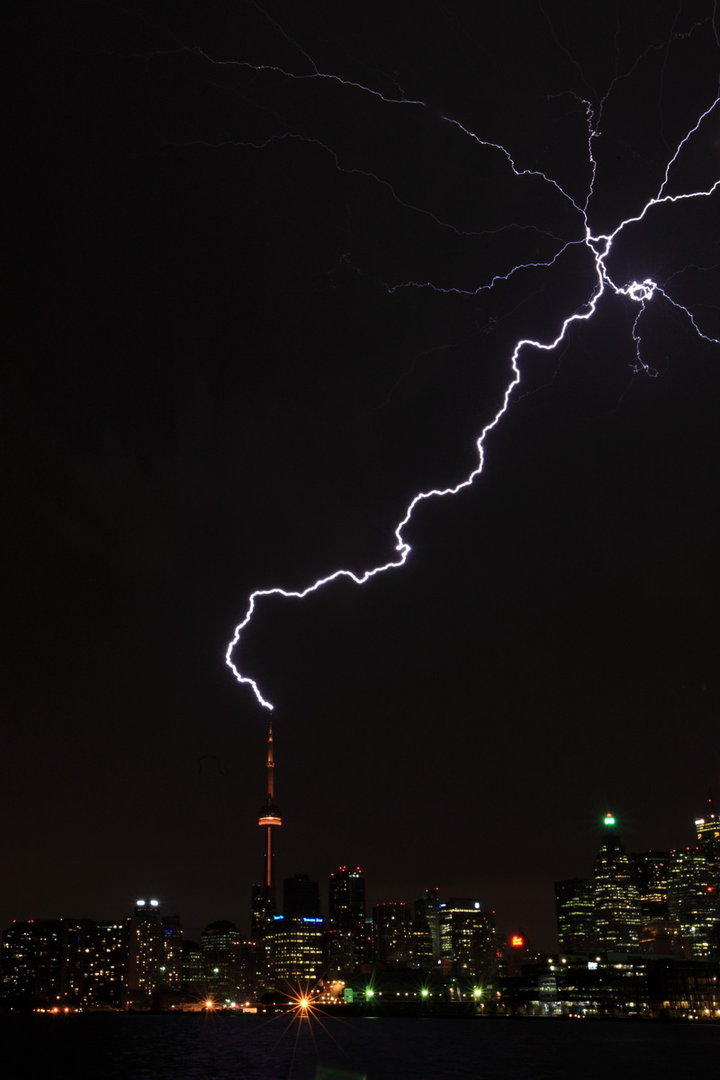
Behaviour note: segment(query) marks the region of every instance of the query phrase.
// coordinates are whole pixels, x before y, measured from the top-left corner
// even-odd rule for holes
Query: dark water
[[[690,1080],[717,1075],[720,1046],[720,1026],[619,1022],[491,1020],[473,1019],[325,1019],[298,1024],[287,1019],[217,1015],[89,1015],[62,1017],[2,1017],[0,1027],[4,1080],[47,1080],[64,1077],[80,1080],[341,1080],[591,1080]]]

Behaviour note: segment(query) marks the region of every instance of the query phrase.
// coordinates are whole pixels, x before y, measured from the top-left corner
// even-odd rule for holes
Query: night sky
[[[445,117],[510,151],[519,169],[545,171],[580,205],[591,181],[583,99],[602,110],[590,228],[609,232],[656,194],[677,144],[718,94],[720,18],[712,3],[504,3],[492,16],[478,3],[183,2],[25,4],[16,27],[19,74],[7,156],[19,181],[4,269],[10,333],[2,364],[4,462],[3,867],[0,918],[125,915],[137,896],[155,896],[195,934],[218,917],[249,927],[249,886],[260,877],[265,713],[224,666],[224,649],[255,587],[300,587],[341,566],[361,571],[393,557],[393,529],[415,491],[459,482],[476,464],[475,438],[500,407],[515,341],[526,336],[550,340],[592,294],[594,263],[586,246],[571,247],[552,268],[528,270],[473,296],[473,291],[520,263],[549,262],[568,240],[583,240],[583,218],[552,184],[512,174],[504,154],[480,145]],[[407,566],[360,589],[342,582],[305,601],[267,601],[235,656],[276,705],[277,797],[286,822],[279,839],[278,878],[302,871],[322,881],[341,862],[365,867],[369,901],[416,898],[426,886],[486,901],[506,929],[522,926],[539,946],[554,947],[553,880],[590,872],[604,810],[616,811],[629,850],[691,843],[693,819],[719,784],[720,348],[699,338],[686,315],[656,293],[637,326],[648,375],[637,365],[632,330],[639,305],[606,292],[592,321],[576,325],[554,354],[525,349],[511,410],[486,442],[486,470],[469,492],[421,505],[405,534],[415,550]],[[618,239],[607,265],[617,284],[651,277],[691,312],[704,334],[720,338],[719,194],[655,209]],[[667,192],[707,190],[720,174],[720,110],[716,108],[676,160]],[[310,77],[316,70],[422,106],[391,102],[328,78]],[[465,293],[392,286],[428,282]]]

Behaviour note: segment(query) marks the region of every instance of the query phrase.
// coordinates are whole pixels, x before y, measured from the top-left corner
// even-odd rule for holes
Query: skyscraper
[[[127,920],[105,920],[95,923],[96,942],[94,951],[91,956],[89,997],[97,1004],[120,1006],[125,1004],[126,996],[125,990],[128,961],[128,950],[129,928]]]
[[[399,966],[406,965],[411,958],[412,946],[412,910],[405,901],[380,903],[373,908],[374,945],[375,959],[377,963]]]
[[[630,952],[638,950],[640,929],[640,909],[637,890],[629,861],[620,839],[615,816],[608,812],[603,820],[604,836],[595,862],[594,873],[595,946],[599,951]]]
[[[679,922],[684,945],[694,959],[702,959],[717,953],[720,942],[717,889],[713,884],[713,871],[702,847],[696,846],[671,852],[668,897],[669,915]]]
[[[638,892],[641,916],[643,920],[668,918],[668,880],[670,856],[665,852],[651,850],[646,852],[634,853],[629,856],[631,868]]]
[[[680,923],[669,917],[668,898],[670,853],[652,850],[629,855],[631,869],[638,893],[641,921],[639,945],[641,951],[666,956],[680,957],[683,953]]]
[[[271,971],[277,986],[282,989],[285,985],[319,978],[325,967],[324,942],[324,921],[320,914],[319,886],[317,882],[300,873],[286,879],[283,884],[283,916],[275,914],[265,939],[269,952]]]
[[[440,902],[438,888],[426,888],[422,897],[418,898],[414,904],[413,943],[413,954],[418,963],[423,967],[432,968],[438,964],[442,955],[440,923],[440,913],[443,906]]]
[[[2,934],[1,960],[2,964],[1,998],[21,1007],[40,1006],[51,1007],[61,1002],[63,920],[42,920],[15,921]]]
[[[283,913],[285,918],[321,918],[318,882],[310,880],[306,874],[298,873],[294,877],[285,879],[283,885]]]
[[[202,934],[201,941],[203,986],[215,1004],[231,1002],[247,995],[246,979],[243,964],[248,952],[248,943],[243,940],[234,923],[224,920],[218,920],[208,925]]]
[[[287,984],[297,988],[297,984],[318,979],[324,970],[324,920],[320,917],[304,917],[288,918],[281,916],[274,916],[273,927],[267,938],[270,948],[271,968],[275,983],[280,989],[285,989]]]
[[[594,896],[593,883],[590,879],[577,877],[555,882],[556,911],[559,947],[561,952],[567,954],[584,954],[590,952],[594,945]]]
[[[366,959],[365,894],[365,881],[361,867],[340,866],[337,870],[330,874],[328,912],[328,960],[330,968],[337,972],[349,972],[355,969]]]
[[[162,966],[164,953],[163,936],[159,919],[159,902],[155,900],[137,900],[133,913],[127,920],[128,959],[126,989],[128,1001],[135,1007],[148,1007],[161,981],[160,967]]]
[[[182,984],[182,954],[183,932],[178,916],[164,916],[161,920],[161,928],[163,940],[163,955],[160,969],[161,977],[161,983],[165,986],[178,991]]]
[[[493,961],[495,930],[495,911],[485,909],[480,901],[473,898],[451,898],[440,906],[440,941],[443,960],[448,964],[455,975],[464,975],[474,978],[481,978],[489,974]]]
[[[205,986],[210,997],[217,1003],[227,999],[232,999],[236,996],[235,973],[235,945],[242,939],[234,923],[226,920],[217,920],[207,926],[201,936],[202,970]]]
[[[270,930],[275,912],[274,853],[273,830],[282,825],[282,820],[275,802],[274,755],[272,719],[268,725],[266,768],[266,791],[265,802],[261,808],[258,823],[264,833],[264,855],[263,880],[261,885],[254,885],[252,889],[252,936],[254,940],[262,940]]]
[[[703,816],[695,819],[695,826],[698,845],[717,875],[720,865],[720,819],[717,814],[712,808],[712,800],[708,799],[708,809]]]

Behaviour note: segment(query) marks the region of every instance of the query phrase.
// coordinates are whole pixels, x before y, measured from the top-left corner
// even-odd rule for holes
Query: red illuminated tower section
[[[260,940],[266,936],[272,923],[275,912],[274,857],[274,843],[273,830],[282,825],[282,820],[275,802],[274,753],[272,719],[268,726],[266,768],[266,796],[257,823],[264,831],[264,856],[263,883],[259,886],[253,886],[252,905],[252,932],[254,940]]]

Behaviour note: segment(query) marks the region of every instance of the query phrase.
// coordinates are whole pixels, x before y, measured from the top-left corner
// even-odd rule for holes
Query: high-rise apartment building
[[[2,998],[21,1007],[52,1007],[62,1002],[63,948],[63,920],[38,919],[14,922],[3,932],[0,959]]]
[[[137,900],[133,913],[127,920],[127,964],[126,987],[128,1003],[136,1007],[144,1008],[149,1006],[162,980],[161,969],[164,955],[163,938],[159,916],[159,901],[152,900]]]
[[[123,1007],[126,999],[126,982],[128,962],[128,920],[95,921],[95,947],[90,959],[90,974],[89,997],[93,1003],[104,1006]]]
[[[109,923],[86,919],[16,921],[3,933],[0,963],[2,973],[0,996],[21,1008],[83,1007],[87,1005],[125,1007],[127,1002],[129,919]]]
[[[61,990],[63,1003],[75,1006],[84,1006],[92,1000],[92,966],[98,946],[97,925],[90,919],[63,919],[62,924],[62,967]]]

